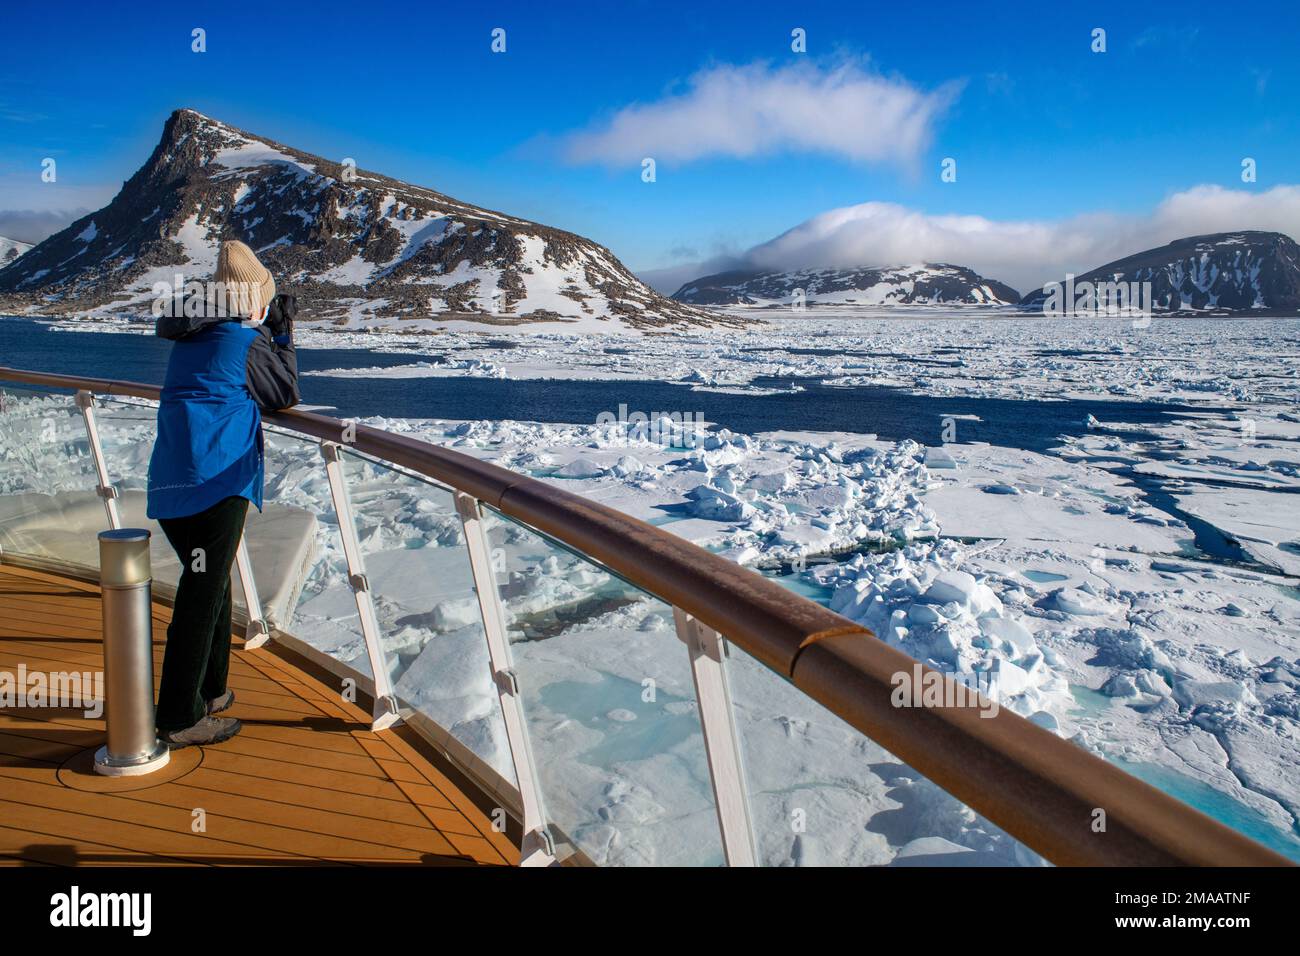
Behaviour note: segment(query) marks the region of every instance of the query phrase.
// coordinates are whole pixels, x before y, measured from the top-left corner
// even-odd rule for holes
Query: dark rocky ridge
[[[925,264],[905,267],[842,269],[813,269],[783,272],[773,271],[731,271],[703,277],[683,285],[672,298],[697,305],[790,307],[796,290],[802,289],[808,307],[824,304],[851,305],[901,305],[918,304],[1001,305],[1019,303],[1020,293],[1001,282],[984,278],[968,268],[944,264]]]
[[[1152,312],[1173,315],[1295,315],[1300,312],[1300,245],[1282,233],[1250,230],[1188,237],[1111,262],[1073,279],[1076,286],[1083,282],[1151,282]],[[1041,311],[1049,295],[1040,289],[1026,295],[1020,306],[1026,310]]]
[[[464,203],[434,191],[314,156],[222,124],[188,109],[170,115],[157,148],[108,205],[55,234],[0,270],[0,310],[44,314],[105,313],[149,314],[153,283],[179,274],[202,281],[210,277],[219,240],[236,238],[247,242],[276,276],[281,291],[298,293],[307,319],[447,319],[511,325],[539,321],[619,320],[634,328],[743,323],[660,296],[630,273],[608,249],[580,236]]]

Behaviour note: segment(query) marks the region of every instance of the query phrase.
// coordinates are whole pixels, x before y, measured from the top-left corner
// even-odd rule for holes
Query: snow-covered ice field
[[[915,442],[892,423],[881,438],[871,419],[834,432],[805,430],[809,415],[745,434],[709,427],[695,447],[639,441],[625,423],[597,424],[598,407],[582,421],[533,423],[525,406],[511,420],[451,421],[420,417],[366,419],[586,493],[771,575],[860,623],[910,654],[987,690],[1009,707],[1300,859],[1300,414],[1300,321],[1057,321],[965,314],[820,312],[768,317],[747,332],[601,336],[457,329],[433,336],[302,330],[301,344],[428,357],[305,375],[309,398],[339,381],[460,377],[625,383],[634,410],[637,381],[679,383],[683,411],[696,395],[789,393],[816,405],[868,385],[953,401],[952,412],[916,422]],[[551,816],[597,862],[718,862],[720,855],[686,661],[667,608],[527,532],[500,522],[492,533],[529,719]],[[762,857],[769,863],[1036,863],[1035,856],[740,654],[732,675]],[[454,512],[446,495],[410,478],[354,462],[353,495],[399,690],[504,773],[509,769]],[[312,508],[322,516],[319,564],[305,591],[295,628],[334,655],[367,669],[317,454],[306,442],[270,437],[267,499]],[[962,399],[1019,401],[1026,415],[1080,400],[1188,407],[1163,421],[1136,423],[1098,411],[1057,440],[1026,424],[1023,440],[1000,430],[994,444]],[[143,476],[144,436],[108,425],[109,454],[135,455],[122,474]]]
[[[1066,324],[1018,319],[836,317],[779,318],[749,333],[626,340],[622,349],[601,338],[514,337],[511,347],[493,349],[469,336],[436,347],[454,362],[479,362],[470,374],[522,378],[652,378],[694,389],[761,389],[755,382],[785,375],[832,385],[887,384],[933,396],[1011,398],[1039,402],[1108,398],[1214,408],[1158,427],[1095,418],[1086,432],[1041,451],[981,444],[979,422],[954,416],[941,449],[873,439],[869,420],[857,434],[785,431],[746,435],[712,431],[698,450],[667,449],[623,440],[619,429],[582,424],[387,422],[589,494],[745,563],[784,572],[789,581],[924,661],[995,687],[1003,703],[1294,854],[1300,803],[1300,598],[1295,577],[1300,569],[1300,417],[1297,413],[1300,323],[1157,321],[1142,329],[1122,320]],[[937,836],[1001,860],[996,833],[974,821],[931,823],[934,831],[871,826],[879,814],[898,816],[900,797],[885,774],[845,758],[851,780],[834,793],[849,804],[823,815],[851,821],[844,829],[767,841],[769,861],[811,859],[817,846],[845,848],[859,861],[893,859],[915,839]],[[805,718],[795,694],[783,711],[756,713],[744,737],[757,743],[767,729]],[[777,832],[797,802],[770,799],[781,786],[775,773],[762,797],[767,833]],[[752,769],[799,751],[798,737],[780,733],[749,761]],[[905,858],[960,850],[932,845],[909,850]],[[619,669],[616,644],[610,650],[601,673]],[[425,374],[401,366],[369,375]]]

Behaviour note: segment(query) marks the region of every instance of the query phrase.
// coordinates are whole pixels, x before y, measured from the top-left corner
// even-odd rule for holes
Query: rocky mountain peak
[[[48,313],[148,313],[160,283],[209,278],[220,240],[237,238],[249,244],[276,276],[280,289],[300,295],[305,320],[327,320],[345,326],[463,320],[499,325],[547,322],[573,327],[623,326],[648,329],[668,326],[734,324],[738,321],[662,297],[630,273],[608,249],[581,236],[466,203],[435,191],[304,152],[236,128],[187,108],[171,113],[153,152],[107,207],[82,218],[0,271],[0,292],[7,308]]]
[[[942,263],[924,263],[911,266],[809,269],[786,271],[731,271],[708,276],[686,283],[673,296],[676,300],[701,305],[738,306],[774,308],[788,307],[800,298],[806,305],[866,306],[897,305],[1001,305],[1018,303],[1019,293],[1003,283],[986,278],[965,267]]]

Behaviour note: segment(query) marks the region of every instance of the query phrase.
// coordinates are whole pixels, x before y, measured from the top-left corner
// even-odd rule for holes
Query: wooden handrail
[[[455,451],[408,437],[314,413],[291,409],[262,415],[264,419],[298,433],[344,444],[462,491],[602,564],[664,602],[684,610],[787,679],[814,700],[1047,859],[1062,865],[1155,865],[1256,866],[1292,865],[1286,858],[1011,711],[966,696],[967,706],[898,708],[892,704],[895,675],[924,667],[855,623],[755,573],[661,529],[586,498]],[[162,389],[146,384],[52,374],[0,367],[0,380],[159,401]]]

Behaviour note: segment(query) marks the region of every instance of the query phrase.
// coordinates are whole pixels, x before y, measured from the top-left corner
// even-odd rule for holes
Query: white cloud
[[[929,144],[935,123],[958,93],[954,83],[928,93],[900,79],[884,78],[852,62],[821,68],[804,61],[777,68],[763,62],[744,66],[723,65],[703,70],[690,78],[687,91],[652,103],[628,105],[604,123],[567,137],[564,150],[572,161],[620,165],[639,164],[644,157],[683,162],[714,156],[747,157],[784,152],[812,152],[832,155],[858,162],[904,162],[916,158]]]
[[[710,272],[728,268],[783,269],[907,264],[924,261],[966,265],[988,277],[1004,281],[1024,293],[1068,272],[1082,273],[1116,259],[1187,236],[1244,229],[1276,231],[1300,237],[1300,185],[1283,185],[1264,191],[1231,190],[1215,185],[1201,185],[1171,196],[1146,215],[1086,214],[1063,220],[1000,221],[972,215],[932,215],[896,204],[873,202],[828,210],[733,259],[702,264],[701,269]]]

